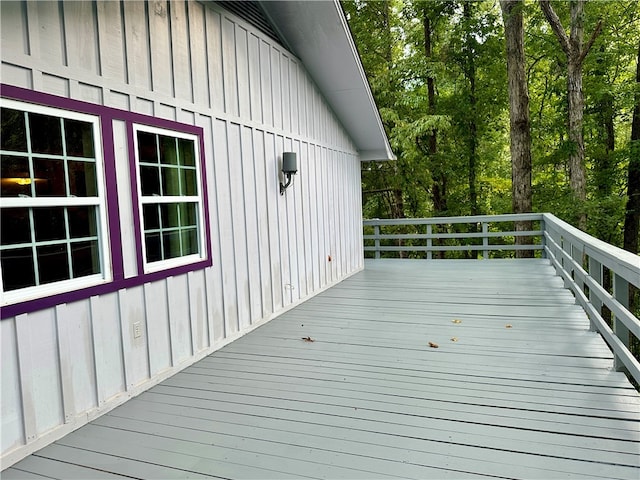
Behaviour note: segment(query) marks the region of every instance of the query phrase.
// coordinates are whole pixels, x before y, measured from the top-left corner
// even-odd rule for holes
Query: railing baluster
[[[433,256],[432,251],[433,244],[432,239],[433,238],[429,237],[427,239],[427,258],[428,260],[432,260]],[[433,229],[431,224],[429,224],[425,227],[428,227],[426,231],[427,235],[432,235]]]
[[[596,260],[592,257],[589,257],[589,275],[601,286],[603,282],[603,272],[601,263]],[[589,289],[589,300],[594,306],[598,313],[602,314],[602,307],[603,303],[598,296],[594,290]],[[590,319],[590,330],[593,331],[597,330],[595,325],[592,319]]]
[[[375,250],[375,258],[378,259],[380,258],[380,241],[379,237],[380,233],[380,226],[378,225],[374,225],[374,233],[376,237],[374,240]]]
[[[572,243],[571,248],[571,256],[575,262],[579,264],[582,268],[583,264],[583,259],[584,251],[583,247]],[[574,281],[584,293],[584,282],[579,276],[579,272],[572,268],[573,273]]]
[[[488,241],[488,232],[489,226],[488,222],[482,222],[482,230],[483,234],[482,243],[484,248],[483,249],[483,260],[487,260],[489,258]]]
[[[613,272],[613,296],[620,304],[626,308],[629,308],[629,283],[624,278]],[[613,320],[613,331],[625,346],[628,350],[630,347],[630,339],[629,330],[620,319],[616,318],[615,314],[612,314]],[[619,371],[625,369],[624,365],[616,354],[614,357],[614,368]]]

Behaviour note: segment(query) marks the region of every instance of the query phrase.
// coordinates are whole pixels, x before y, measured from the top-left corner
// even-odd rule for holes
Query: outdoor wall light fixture
[[[297,154],[294,152],[284,152],[282,158],[282,172],[285,177],[287,181],[286,184],[280,183],[280,194],[283,195],[286,189],[292,182],[292,176],[297,173]]]

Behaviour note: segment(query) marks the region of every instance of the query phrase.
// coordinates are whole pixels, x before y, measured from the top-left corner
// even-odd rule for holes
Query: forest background
[[[499,0],[458,1],[454,0],[357,0],[342,2],[397,161],[362,163],[363,213],[365,218],[392,218],[512,213],[512,174],[510,150],[509,99],[504,28]],[[584,3],[583,23],[585,43],[595,37],[583,64],[584,124],[586,199],[582,200],[571,190],[568,159],[575,146],[568,133],[567,57],[543,13],[539,1],[520,2],[524,20],[525,69],[529,95],[532,172],[532,212],[550,212],[576,226],[586,214],[584,228],[589,234],[622,248],[630,183],[640,184],[640,141],[632,141],[633,108],[640,110],[640,66],[640,1],[592,0]],[[551,1],[551,5],[569,35],[571,1]],[[637,231],[634,253],[638,253]]]

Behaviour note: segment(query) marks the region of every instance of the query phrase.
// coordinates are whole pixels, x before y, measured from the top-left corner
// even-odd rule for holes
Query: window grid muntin
[[[202,166],[200,158],[200,140],[198,135],[177,130],[173,130],[134,123],[132,127],[134,152],[136,161],[136,165],[138,196],[138,216],[140,223],[141,257],[143,270],[148,273],[190,263],[194,260],[206,259],[204,223],[204,195],[202,187]],[[146,231],[144,225],[144,205],[163,203],[194,203],[196,207],[196,223],[197,253],[153,261],[147,261],[147,252]],[[142,166],[158,168],[179,168],[185,171],[195,171],[195,190],[198,194],[193,196],[177,195],[142,195],[142,174],[141,170]],[[157,162],[140,162],[140,149],[138,133],[154,134]],[[159,136],[165,136],[173,138],[176,143],[177,164],[161,163]],[[192,142],[193,165],[183,165],[180,155],[178,143],[180,139]],[[162,192],[162,179],[161,172],[158,173],[160,191]],[[161,251],[164,256],[164,244],[161,244]],[[180,235],[181,251],[183,251],[182,239]],[[182,182],[182,176],[178,175],[179,181]],[[190,225],[184,230],[194,227]]]
[[[65,121],[67,117],[61,116],[63,112],[57,113],[50,112],[44,115],[57,118],[60,125],[62,148],[62,155],[43,153],[33,153],[31,134],[31,123],[29,117],[29,113],[35,113],[29,110],[22,110],[23,118],[25,125],[25,129],[27,152],[8,150],[0,150],[0,155],[3,155],[22,158],[26,158],[28,163],[31,197],[34,198],[62,198],[67,197],[84,198],[95,197],[99,196],[99,187],[95,184],[96,195],[88,195],[79,197],[71,193],[71,189],[69,173],[69,161],[80,162],[85,162],[94,165],[96,179],[95,180],[97,185],[99,176],[98,172],[96,143],[99,141],[93,128],[94,157],[85,157],[71,156],[67,155],[67,145]],[[64,187],[65,196],[38,196],[36,190],[37,180],[35,174],[34,159],[39,159],[59,161],[63,161]],[[92,121],[72,119],[90,124],[92,127],[96,124]],[[19,108],[13,108],[15,111]]]
[[[48,207],[51,208],[63,208],[65,238],[52,240],[36,240],[35,222],[34,213],[35,208],[48,208],[46,207],[21,207],[28,209],[30,226],[30,241],[7,245],[0,245],[0,252],[7,252],[20,249],[31,248],[32,254],[32,263],[34,268],[35,284],[31,287],[36,287],[49,284],[50,282],[42,283],[40,277],[40,266],[38,256],[38,247],[42,247],[60,245],[64,245],[66,250],[68,273],[68,277],[64,280],[70,280],[84,277],[88,275],[83,275],[78,277],[74,276],[73,268],[72,245],[84,242],[98,242],[99,247],[101,243],[99,234],[81,237],[71,237],[69,222],[68,206],[64,207]],[[96,232],[99,232],[98,221],[98,212],[95,212],[93,216]],[[100,249],[98,249],[99,254],[98,263],[99,268],[101,268],[101,260]],[[11,289],[6,292],[11,292],[18,289]],[[102,273],[99,271],[90,275]],[[91,206],[92,208],[97,209],[97,206]]]
[[[181,258],[192,255],[199,255],[202,249],[199,232],[201,231],[198,209],[199,203],[196,197],[182,197],[186,200],[177,202],[173,201],[175,197],[171,197],[171,202],[146,202],[142,205],[152,205],[157,207],[157,211],[159,223],[159,227],[147,229],[143,227],[143,234],[146,240],[146,235],[152,233],[158,233],[160,240],[160,250],[162,258],[159,261],[169,260],[175,258]],[[179,207],[177,208],[178,226],[172,227],[163,225],[163,218],[161,208],[162,204],[169,205],[173,205],[194,204],[196,212],[196,221],[195,225],[191,224],[183,224],[182,211]],[[164,242],[164,233],[173,233],[178,232],[180,256],[176,257],[165,257]],[[196,230],[198,243],[196,253],[185,253],[185,248],[182,235],[183,232],[188,232]],[[145,247],[145,260],[147,257]]]
[[[20,111],[25,124],[25,129],[27,152],[8,150],[0,150],[0,155],[27,158],[31,196],[3,196],[1,210],[12,208],[27,208],[29,216],[31,242],[23,245],[31,250],[35,284],[5,291],[3,278],[0,274],[0,289],[3,293],[3,304],[10,304],[19,299],[37,298],[43,295],[68,291],[67,285],[82,286],[85,281],[95,285],[96,280],[108,281],[112,278],[110,258],[108,253],[109,243],[106,213],[106,193],[104,179],[102,152],[102,138],[100,130],[100,120],[98,116],[59,108],[8,99],[0,98],[1,107]],[[60,122],[62,154],[33,153],[31,133],[30,113],[53,117]],[[65,243],[67,254],[68,279],[43,283],[38,266],[38,247]],[[37,196],[36,188],[37,184],[35,172],[34,159],[44,159],[62,161],[64,172],[64,196]],[[34,208],[64,208],[66,239],[47,241],[35,241],[35,229]],[[65,120],[73,120],[87,124],[91,134],[93,157],[67,156]],[[94,166],[92,188],[96,195],[86,196],[75,196],[71,192],[68,161],[88,162]],[[98,271],[74,278],[71,246],[82,241],[89,242],[97,242],[97,258],[92,260]],[[93,217],[95,236],[70,239],[68,208],[73,206],[90,207],[94,209]],[[16,243],[9,245],[0,245],[0,252],[18,248]]]
[[[141,167],[153,168],[158,171],[160,197],[169,196],[173,198],[186,196],[187,195],[173,195],[164,192],[164,170],[169,170],[174,169],[178,171],[178,191],[182,194],[182,192],[186,192],[187,186],[183,184],[183,177],[180,173],[184,171],[191,171],[196,173],[196,180],[195,185],[196,195],[199,191],[199,171],[197,162],[194,162],[194,165],[184,165],[179,146],[179,139],[194,141],[194,152],[195,150],[195,139],[178,137],[166,134],[155,133],[144,130],[136,130],[136,148],[138,151],[137,136],[137,132],[153,133],[155,140],[156,154],[157,162],[152,162],[138,161],[138,171],[141,176]],[[177,164],[165,163],[162,162],[160,147],[160,136],[169,137],[174,141]],[[142,198],[148,196],[141,193]],[[199,198],[199,194],[191,197]],[[139,154],[137,150],[137,158],[139,158]]]

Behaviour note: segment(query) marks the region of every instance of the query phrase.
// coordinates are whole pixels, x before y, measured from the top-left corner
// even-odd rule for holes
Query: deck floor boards
[[[589,331],[588,318],[545,260],[443,261],[368,260],[365,270],[311,299],[1,473],[3,478],[274,478],[413,478],[417,479],[508,478],[638,479],[640,475],[640,396],[623,375],[612,370],[612,354],[598,334]]]

